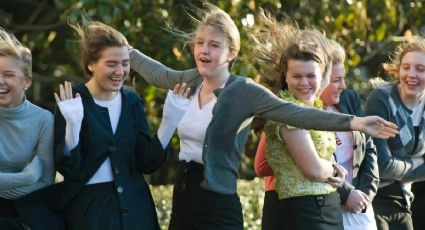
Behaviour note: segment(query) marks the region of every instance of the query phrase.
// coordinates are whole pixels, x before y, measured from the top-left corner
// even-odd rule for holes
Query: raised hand
[[[72,99],[74,98],[72,92],[72,86],[71,82],[65,81],[64,82],[64,83],[59,85],[59,95],[55,91],[54,95],[56,102],[59,103],[66,100]],[[80,97],[80,94],[78,93],[74,96],[76,97]]]
[[[180,97],[185,98],[189,98],[190,89],[191,88],[187,87],[186,83],[182,83],[182,85],[178,84],[176,84],[173,90],[173,94]]]

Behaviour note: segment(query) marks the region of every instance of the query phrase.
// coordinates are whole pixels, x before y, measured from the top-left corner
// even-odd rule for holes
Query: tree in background
[[[165,64],[177,69],[191,68],[195,66],[190,53],[182,44],[166,30],[168,25],[183,30],[190,28],[190,22],[187,18],[184,6],[189,7],[189,2],[195,6],[200,7],[202,1],[174,0],[79,0],[16,0],[12,1],[0,1],[0,25],[13,33],[33,51],[34,82],[29,94],[32,101],[53,111],[54,105],[53,92],[57,90],[58,84],[63,81],[84,82],[84,75],[75,51],[72,31],[66,21],[73,23],[81,19],[82,11],[92,20],[99,20],[116,28],[124,34],[132,45]],[[233,68],[233,73],[257,79],[259,74],[257,70],[258,66],[252,59],[247,29],[255,23],[255,15],[261,7],[277,16],[279,20],[287,18],[294,20],[302,27],[314,26],[323,29],[327,36],[340,42],[347,51],[347,77],[348,86],[358,91],[365,100],[370,90],[368,79],[382,74],[380,64],[388,60],[388,54],[404,37],[419,33],[425,34],[425,20],[422,15],[425,5],[422,0],[403,1],[391,0],[325,0],[321,1],[305,0],[245,0],[210,0],[231,15],[241,32],[242,46],[239,57]],[[130,83],[144,96],[146,109],[152,129],[156,130],[160,122],[160,117],[165,91],[148,86],[140,77],[131,74]],[[250,178],[254,176],[252,165],[257,139],[255,135],[251,134],[241,168],[241,177]],[[150,178],[153,184],[171,183],[177,161],[177,154],[172,154],[168,166]],[[178,150],[178,140],[174,137],[173,142],[174,153]]]

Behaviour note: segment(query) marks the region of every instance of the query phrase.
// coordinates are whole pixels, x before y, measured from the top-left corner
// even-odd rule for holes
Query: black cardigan
[[[148,124],[144,113],[142,100],[136,93],[126,88],[121,88],[122,100],[122,109],[118,125],[115,134],[113,134],[107,109],[96,104],[88,90],[83,84],[74,88],[74,93],[81,94],[84,111],[84,117],[82,123],[78,145],[70,152],[69,156],[64,156],[65,138],[65,121],[58,108],[55,114],[55,167],[64,177],[64,182],[51,186],[25,198],[17,204],[19,212],[30,225],[32,229],[60,229],[62,225],[61,218],[68,205],[94,174],[107,157],[110,157],[114,178],[114,184],[119,204],[122,211],[122,216],[123,229],[159,229],[154,203],[148,186],[143,177],[143,173],[152,173],[164,164],[168,155],[163,149],[156,135],[151,139]],[[36,211],[29,211],[29,206],[33,210],[37,206]],[[45,218],[50,218],[51,222],[47,223]],[[43,200],[43,205],[35,200]]]
[[[377,191],[379,182],[379,172],[377,162],[377,158],[376,149],[373,143],[372,138],[360,132],[355,131],[353,134],[354,140],[353,147],[354,151],[353,156],[353,173],[352,186],[346,182],[342,187],[338,188],[338,192],[340,196],[342,204],[345,204],[348,198],[349,194],[353,189],[357,189],[365,193],[372,200]],[[357,116],[364,116],[363,112],[361,108],[360,99],[357,93],[352,90],[346,89],[341,94],[340,101],[336,106],[340,112]]]

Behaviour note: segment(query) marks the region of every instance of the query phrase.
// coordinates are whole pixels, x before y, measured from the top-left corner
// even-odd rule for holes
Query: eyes
[[[425,66],[423,65],[416,65],[412,66],[409,64],[402,64],[401,66],[401,70],[408,71],[413,67],[417,72],[421,73],[425,72]]]
[[[0,76],[4,78],[5,79],[10,79],[16,76],[17,75],[13,72],[6,72],[0,75]]]
[[[111,61],[107,61],[109,62],[106,62],[106,66],[112,68],[114,68],[118,66],[119,65],[120,65],[124,68],[129,67],[130,65],[128,61],[126,61],[122,63],[115,62]]]
[[[290,77],[297,79],[301,79],[305,76],[301,75],[295,74]],[[309,79],[313,79],[317,77],[316,74],[309,74],[306,76],[305,77]]]
[[[213,42],[208,42],[207,45],[214,48],[218,48],[220,47],[220,43],[215,41],[211,41]],[[206,42],[202,40],[197,40],[195,43],[195,45],[199,46],[203,46]]]

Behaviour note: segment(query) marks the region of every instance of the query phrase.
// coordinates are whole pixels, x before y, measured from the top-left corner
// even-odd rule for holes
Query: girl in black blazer
[[[184,112],[184,105],[188,103],[187,97],[189,90],[184,86],[175,88],[175,93],[181,94],[181,98],[169,92],[164,109],[164,116],[157,134],[152,139],[143,108],[143,101],[133,90],[122,86],[130,70],[128,43],[124,36],[113,28],[98,22],[90,22],[84,26],[72,26],[79,35],[82,47],[82,65],[86,73],[91,78],[86,83],[72,88],[69,82],[60,85],[59,92],[54,94],[59,107],[55,113],[54,135],[55,159],[56,168],[64,177],[64,182],[54,186],[44,193],[52,196],[47,201],[55,204],[49,207],[57,209],[54,215],[60,216],[59,220],[48,227],[44,224],[45,229],[63,228],[68,229],[101,230],[138,229],[155,230],[159,229],[154,203],[150,191],[143,174],[154,172],[163,165],[167,158],[165,150],[178,123]],[[42,228],[39,221],[31,228],[35,229]],[[44,217],[45,221],[53,219]],[[178,104],[183,106],[173,107]]]

